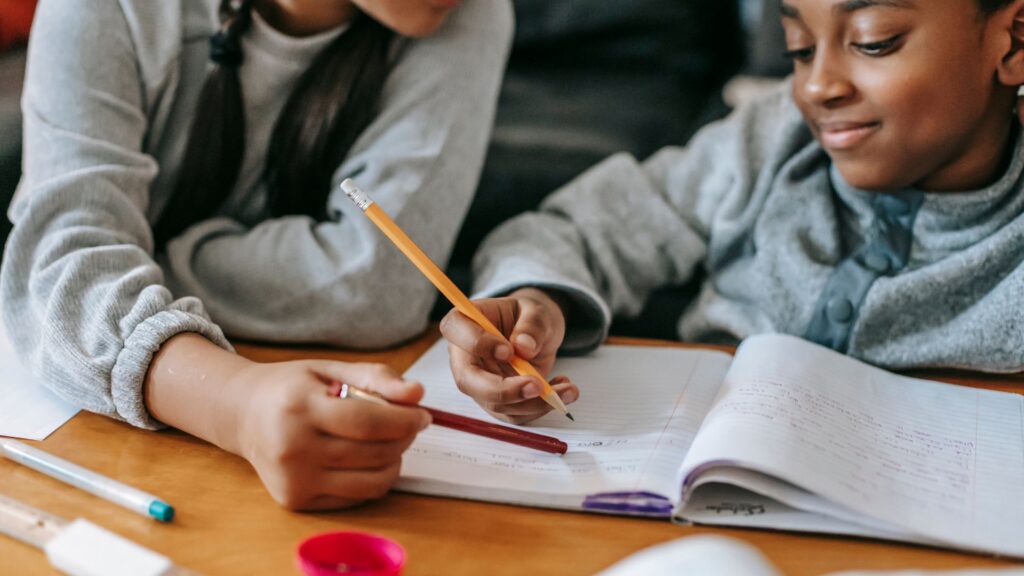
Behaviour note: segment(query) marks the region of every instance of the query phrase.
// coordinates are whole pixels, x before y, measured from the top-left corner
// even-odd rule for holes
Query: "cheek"
[[[993,79],[986,71],[987,67],[977,54],[943,49],[947,44],[933,43],[937,47],[927,56],[919,53],[923,48],[901,60],[894,60],[892,66],[879,70],[874,74],[865,73],[859,81],[866,98],[888,122],[899,128],[901,136],[910,141],[948,142],[951,137],[962,136],[967,127],[984,116],[989,100]]]
[[[878,96],[887,124],[887,139],[893,160],[900,159],[907,166],[918,167],[923,170],[949,160],[968,141],[972,140],[976,128],[984,116],[988,95],[975,84],[963,79],[946,82],[940,87],[926,81],[908,82],[903,86],[883,92]]]

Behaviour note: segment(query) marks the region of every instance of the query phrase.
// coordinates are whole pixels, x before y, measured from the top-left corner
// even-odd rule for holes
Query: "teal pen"
[[[141,515],[151,517],[163,522],[170,522],[174,516],[174,508],[152,495],[15,440],[0,438],[0,453],[9,459],[114,503],[120,505]]]

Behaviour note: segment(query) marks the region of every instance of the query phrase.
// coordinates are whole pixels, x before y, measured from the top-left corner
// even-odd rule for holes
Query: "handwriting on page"
[[[976,444],[973,435],[975,427],[966,425],[960,434],[947,429],[940,432],[926,422],[888,418],[884,407],[864,405],[851,395],[843,398],[828,395],[810,386],[792,381],[776,381],[764,377],[745,381],[734,388],[715,409],[715,419],[735,417],[748,425],[757,420],[785,425],[792,433],[786,435],[802,446],[793,456],[810,465],[814,462],[838,463],[843,470],[833,470],[830,477],[868,501],[884,494],[898,495],[904,505],[912,503],[920,507],[939,506],[945,513],[961,516],[969,512]]]
[[[558,474],[567,473],[573,476],[623,473],[635,475],[648,460],[646,450],[637,456],[623,455],[616,450],[611,453],[599,455],[594,452],[603,446],[595,446],[588,442],[570,442],[570,452],[563,456],[549,455],[511,447],[503,451],[496,447],[484,451],[457,433],[438,430],[430,433],[431,437],[410,448],[409,453],[431,458],[436,461],[457,464],[470,464],[500,471],[510,471],[540,474]],[[647,450],[652,446],[642,438],[631,440],[619,440],[614,443],[618,449],[627,449],[632,444],[647,444]],[[587,444],[587,454],[571,451]]]
[[[577,419],[575,423],[552,413],[530,426],[531,430],[565,440],[570,450],[562,457],[434,426],[422,432],[403,460],[403,477],[477,487],[554,494],[586,494],[622,490],[637,490],[671,494],[679,491],[674,479],[679,465],[719,387],[728,363],[728,357],[676,350],[606,346],[589,358],[560,360],[557,372],[570,374],[581,387],[580,400],[571,408]],[[469,398],[458,391],[451,378],[445,348],[432,348],[406,376],[423,382],[427,391],[423,404],[479,418],[490,418]]]
[[[711,478],[717,476],[794,508],[858,523],[980,549],[1020,550],[1020,520],[1024,513],[1024,399],[1019,395],[943,384],[896,375],[791,336],[769,334],[748,338],[737,352],[718,396],[681,468],[689,487],[697,484],[702,473]]]
[[[678,418],[665,425],[671,411],[663,406],[655,414],[627,402],[616,410],[604,410],[596,406],[586,409],[574,408],[574,412],[586,414],[586,421],[600,422],[603,431],[615,430],[615,435],[602,436],[597,430],[575,430],[556,421],[545,427],[530,427],[533,431],[558,437],[569,445],[569,453],[559,456],[503,443],[439,427],[432,427],[422,433],[410,450],[404,464],[404,473],[432,476],[460,471],[467,476],[460,478],[455,475],[450,479],[508,488],[531,489],[535,487],[558,492],[598,491],[608,489],[633,489],[649,476],[671,479],[682,457],[675,446],[688,444],[700,420],[687,421]],[[472,402],[458,393],[454,386],[431,387],[429,402],[479,417],[486,417]]]

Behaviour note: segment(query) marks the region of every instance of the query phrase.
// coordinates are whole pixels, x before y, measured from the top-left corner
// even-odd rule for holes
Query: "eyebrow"
[[[833,10],[841,14],[849,14],[864,9],[876,7],[882,7],[900,9],[913,9],[917,7],[913,0],[847,0],[836,5]],[[784,0],[780,0],[780,12],[783,18],[800,19],[800,14],[798,9]]]

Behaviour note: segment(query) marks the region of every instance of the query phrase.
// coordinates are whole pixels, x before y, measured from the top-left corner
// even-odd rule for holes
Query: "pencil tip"
[[[571,413],[567,412],[566,413],[567,418],[574,422],[575,422],[575,420]]]

